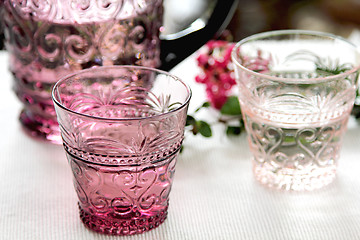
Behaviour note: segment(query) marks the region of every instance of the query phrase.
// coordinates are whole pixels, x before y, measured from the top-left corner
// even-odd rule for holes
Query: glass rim
[[[79,116],[97,120],[106,121],[117,122],[132,121],[136,121],[148,119],[153,119],[160,118],[167,115],[177,112],[186,107],[189,103],[192,96],[192,91],[188,84],[186,83],[178,77],[166,71],[150,67],[141,66],[133,65],[113,65],[111,66],[97,66],[97,67],[80,70],[62,77],[55,83],[51,92],[51,96],[54,103],[59,107],[65,111]],[[187,96],[184,102],[179,106],[169,111],[155,115],[146,117],[138,117],[116,118],[112,118],[93,116],[75,111],[66,107],[57,99],[56,95],[56,91],[61,84],[74,77],[85,74],[89,72],[97,71],[102,70],[109,70],[111,69],[132,69],[145,70],[158,73],[163,74],[171,78],[175,81],[180,82],[185,88],[187,92]]]
[[[252,75],[272,81],[277,82],[290,83],[294,83],[309,84],[318,83],[336,80],[342,77],[347,76],[359,70],[360,68],[360,63],[348,70],[344,72],[334,75],[323,77],[310,78],[306,79],[292,78],[287,78],[272,76],[265,74],[253,71],[244,66],[239,62],[239,58],[237,54],[239,47],[244,44],[255,40],[273,36],[289,35],[290,36],[301,35],[325,37],[331,39],[338,40],[354,48],[354,51],[356,51],[360,60],[360,51],[358,46],[346,39],[340,36],[330,33],[323,32],[319,31],[306,30],[296,29],[289,29],[287,30],[280,30],[268,31],[254,34],[243,39],[236,43],[231,53],[232,62],[237,66],[246,72]]]

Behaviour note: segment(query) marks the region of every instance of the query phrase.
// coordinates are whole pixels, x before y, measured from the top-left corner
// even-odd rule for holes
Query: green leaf
[[[241,113],[241,111],[239,101],[237,97],[235,96],[230,96],[222,107],[220,111],[222,114],[227,115],[240,115]]]
[[[190,115],[187,115],[186,124],[186,126],[195,125],[196,123],[196,121],[194,117]]]
[[[211,137],[212,135],[212,131],[210,126],[207,122],[203,121],[199,120],[201,121],[196,122],[199,124],[197,124],[198,126],[198,130],[201,135],[205,137]]]
[[[226,130],[226,134],[230,136],[235,136],[240,135],[240,134],[242,130],[240,126],[228,126]]]
[[[195,110],[195,112],[197,112],[203,108],[207,108],[211,106],[210,102],[204,102],[200,107]]]
[[[360,106],[358,105],[354,105],[353,109],[352,110],[351,114],[355,116],[356,119],[359,119],[360,117]]]

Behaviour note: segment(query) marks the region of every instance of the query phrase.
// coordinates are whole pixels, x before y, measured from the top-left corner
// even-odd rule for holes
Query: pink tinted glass
[[[117,235],[124,235],[142,233],[158,226],[164,221],[167,215],[169,196],[173,179],[177,158],[183,139],[188,106],[191,94],[190,89],[176,77],[162,71],[143,67],[119,66],[115,67],[101,67],[85,70],[62,79],[54,86],[53,97],[67,157],[74,175],[74,184],[79,199],[80,215],[82,220],[87,227],[98,232]]]

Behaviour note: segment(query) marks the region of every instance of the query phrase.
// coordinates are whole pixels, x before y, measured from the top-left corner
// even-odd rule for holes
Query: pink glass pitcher
[[[14,90],[24,107],[20,115],[20,121],[29,134],[38,138],[57,143],[61,142],[60,134],[51,97],[51,89],[59,78],[76,71],[97,66],[122,65],[140,65],[168,70],[196,50],[217,33],[226,25],[237,4],[237,0],[227,1],[219,1],[205,27],[190,34],[179,35],[171,40],[165,36],[160,40],[160,35],[163,19],[163,0],[2,0],[4,31],[6,40],[5,45],[9,53],[9,66],[14,78]]]

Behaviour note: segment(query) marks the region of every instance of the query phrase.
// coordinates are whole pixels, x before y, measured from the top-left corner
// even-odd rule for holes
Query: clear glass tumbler
[[[25,1],[11,0],[4,0],[2,15],[5,27],[6,47],[9,53],[9,66],[14,78],[14,90],[23,105],[23,109],[20,115],[20,120],[25,129],[31,136],[56,143],[62,143],[51,96],[52,87],[59,78],[76,71],[95,66],[124,65],[138,65],[150,67],[160,67],[160,43],[159,36],[163,18],[163,0],[136,1],[128,0],[74,0],[70,1],[66,0],[51,1],[47,0],[29,0]]]
[[[356,93],[360,60],[360,56],[356,46],[337,36],[325,33],[297,30],[284,30],[257,34],[240,41],[233,50],[232,57],[239,89],[239,98],[248,136],[250,149],[253,155],[253,169],[256,179],[267,186],[277,189],[292,190],[311,190],[320,188],[332,182],[335,177],[343,136],[347,128],[348,119],[353,106]]]
[[[53,99],[62,136],[65,151],[72,170],[75,188],[78,196],[81,220],[89,228],[98,232],[116,235],[127,235],[140,233],[153,229],[163,222],[167,216],[169,196],[174,174],[176,161],[183,141],[187,110],[191,95],[189,87],[176,77],[165,72],[151,68],[131,66],[116,66],[112,67],[100,67],[81,71],[62,79],[53,88]]]

